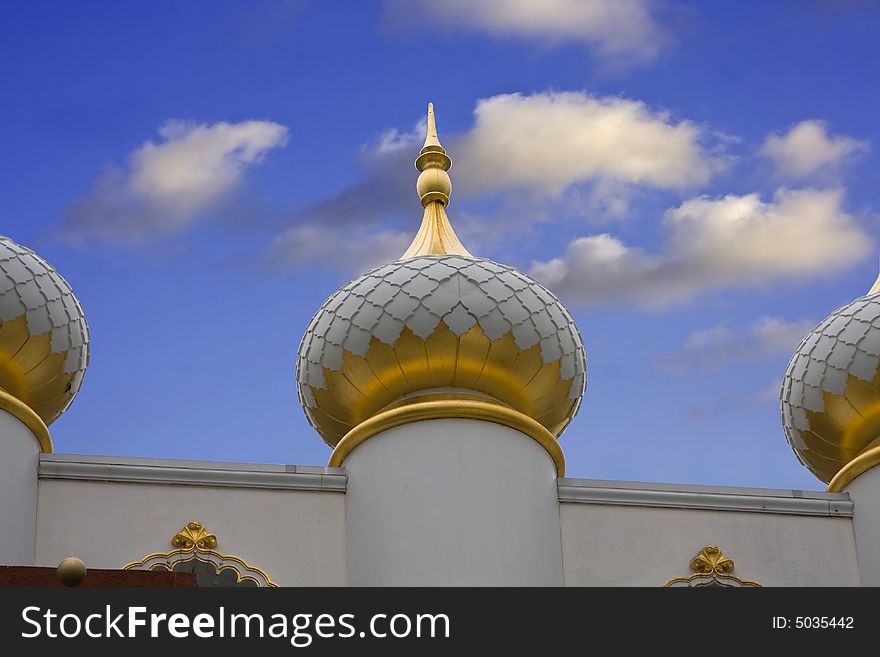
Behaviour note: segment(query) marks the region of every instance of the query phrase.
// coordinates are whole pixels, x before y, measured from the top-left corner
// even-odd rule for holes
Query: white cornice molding
[[[48,454],[41,454],[38,473],[41,480],[56,479],[230,487],[345,492],[347,480],[345,469],[315,466],[263,465],[219,462]]]
[[[574,503],[734,511],[836,517],[853,517],[853,504],[848,494],[807,491],[657,484],[636,482],[619,482],[562,478],[558,480],[559,502],[564,503]]]
[[[54,454],[40,454],[39,475],[40,480],[74,480],[185,485],[342,492],[346,492],[347,480],[345,468],[314,466],[270,465],[184,460]],[[644,483],[563,478],[558,480],[559,502],[574,503],[752,512],[834,517],[853,517],[853,504],[848,494],[844,493]]]

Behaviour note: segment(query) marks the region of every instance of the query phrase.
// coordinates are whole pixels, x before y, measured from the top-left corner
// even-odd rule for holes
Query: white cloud
[[[775,379],[764,388],[757,390],[754,394],[754,399],[759,402],[772,402],[778,404],[781,396],[782,379]]]
[[[762,155],[771,159],[778,174],[789,178],[802,178],[823,170],[834,170],[852,156],[868,149],[868,143],[843,135],[829,135],[827,123],[816,120],[807,120],[794,125],[785,135],[772,134],[767,137],[760,151]]]
[[[682,191],[703,185],[729,161],[712,143],[718,135],[687,120],[673,120],[668,113],[652,109],[642,102],[612,97],[596,97],[580,92],[508,94],[480,100],[474,110],[475,120],[470,129],[456,136],[444,131],[440,106],[440,137],[453,159],[453,205],[469,198],[490,197],[502,191],[511,193],[525,221],[541,221],[540,217],[589,213],[591,219],[620,217],[628,212],[628,200],[635,187]],[[361,160],[368,172],[367,178],[301,210],[293,219],[298,225],[375,225],[390,217],[412,216],[417,223],[417,199],[414,189],[415,175],[411,164],[424,138],[424,121],[411,130],[388,129],[361,152]],[[453,220],[461,219],[459,211],[453,210]]]
[[[816,322],[812,320],[806,320],[795,322],[789,322],[775,317],[763,317],[750,328],[750,336],[754,338],[760,348],[768,353],[789,353],[793,352],[806,335],[815,327]]]
[[[660,306],[687,299],[716,288],[757,286],[779,279],[795,279],[829,274],[853,264],[873,251],[870,240],[855,220],[842,209],[842,190],[807,189],[797,190],[779,189],[771,202],[763,202],[756,193],[743,196],[729,195],[715,199],[700,197],[688,200],[664,214],[665,244],[656,254],[627,246],[610,234],[582,237],[571,242],[560,257],[544,262],[534,262],[530,271],[573,303],[634,303],[644,306]]]
[[[760,407],[765,409],[769,406],[775,406],[778,410],[782,381],[778,379],[761,388],[750,390],[723,389],[719,391],[716,398],[702,403],[692,404],[682,409],[682,414],[685,419],[692,422],[706,422],[717,423],[719,417],[734,414],[740,414],[745,407]]]
[[[319,265],[341,270],[351,274],[358,274],[371,268],[397,259],[403,254],[415,235],[415,231],[411,234],[392,231],[373,231],[368,228],[322,226],[311,224],[290,228],[277,237],[268,256],[273,264],[281,266],[294,266]]]
[[[814,326],[815,322],[811,320],[789,322],[777,317],[763,317],[741,330],[733,330],[728,323],[721,323],[708,328],[695,331],[688,336],[678,353],[663,359],[664,363],[675,366],[688,365],[712,365],[737,360],[764,357],[770,355],[784,355],[793,353],[800,342]]]
[[[667,112],[653,110],[642,102],[613,97],[601,98],[578,92],[530,94],[508,94],[480,100],[475,107],[475,125],[454,144],[455,165],[460,186],[483,191],[517,187],[543,194],[554,195],[579,182],[591,181],[606,185],[642,185],[655,188],[680,190],[702,185],[725,164],[724,158],[710,152],[703,143],[707,136],[704,129],[688,120],[674,121]]]
[[[72,238],[95,237],[133,241],[147,240],[180,232],[192,226],[203,213],[213,208],[239,186],[246,169],[260,162],[267,152],[286,143],[288,128],[272,122],[252,120],[234,124],[220,122],[209,125],[172,120],[165,123],[158,131],[161,139],[158,143],[149,141],[130,154],[125,167],[112,169],[98,180],[91,196],[78,202],[73,209],[65,231]]]
[[[598,97],[585,92],[545,92],[527,95],[518,93],[498,95],[478,100],[474,110],[474,124],[466,131],[455,136],[444,131],[441,120],[441,138],[454,162],[454,179],[458,192],[468,196],[481,195],[507,189],[518,188],[540,196],[557,196],[566,189],[580,183],[593,183],[601,199],[612,199],[625,192],[625,187],[638,185],[665,190],[687,190],[702,185],[732,161],[722,150],[733,138],[687,120],[675,120],[669,112],[651,108],[643,102],[614,96]],[[380,168],[403,157],[408,169],[424,138],[426,121],[422,119],[411,130],[387,129],[372,143],[364,147],[365,162]]]
[[[423,118],[408,132],[402,132],[396,128],[390,128],[386,130],[380,135],[374,148],[375,154],[379,157],[398,153],[403,150],[413,149],[416,145],[424,142],[426,132],[427,120]]]
[[[669,42],[669,37],[652,13],[655,3],[650,0],[442,0],[386,0],[386,12],[399,22],[424,27],[438,23],[445,27],[479,31],[495,37],[510,37],[537,41],[550,44],[566,42],[578,42],[590,46],[602,60],[619,64],[652,62]]]

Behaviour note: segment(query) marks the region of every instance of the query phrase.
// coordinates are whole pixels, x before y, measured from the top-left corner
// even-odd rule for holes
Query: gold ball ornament
[[[421,172],[417,180],[417,192],[423,205],[437,201],[447,205],[452,191],[452,187],[450,178],[447,172],[441,168],[428,168]]]
[[[87,568],[83,561],[75,557],[68,557],[60,562],[56,570],[57,578],[64,586],[73,587],[80,585],[85,579],[87,572]]]

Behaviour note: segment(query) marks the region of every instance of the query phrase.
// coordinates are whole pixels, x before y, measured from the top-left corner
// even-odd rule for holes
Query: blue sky
[[[782,435],[777,390],[790,354],[813,323],[868,289],[877,275],[879,10],[872,1],[683,2],[544,0],[293,2],[207,2],[7,2],[0,5],[0,139],[0,232],[38,251],[68,279],[83,304],[92,332],[91,365],[76,403],[50,430],[59,452],[308,464],[324,464],[330,451],[309,428],[296,399],[294,369],[298,341],[318,305],[352,275],[401,253],[421,221],[413,167],[427,100],[435,102],[440,134],[453,159],[451,220],[470,251],[529,271],[560,294],[578,321],[588,352],[588,388],[581,412],[562,438],[570,477],[817,489],[824,487],[799,465]]]

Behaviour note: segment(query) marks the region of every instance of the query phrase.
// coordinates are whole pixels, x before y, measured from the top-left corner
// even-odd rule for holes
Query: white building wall
[[[766,585],[858,585],[857,539],[866,584],[880,520],[871,492],[880,482],[873,471],[858,477],[848,494],[563,479],[556,481],[551,460],[534,441],[497,424],[480,427],[480,436],[493,436],[484,442],[469,439],[467,421],[435,420],[417,431],[375,436],[348,456],[348,472],[338,468],[278,466],[42,454],[39,458],[36,564],[53,566],[66,556],[79,556],[92,568],[116,568],[152,553],[171,551],[170,538],[188,522],[198,520],[219,538],[218,552],[241,557],[282,585],[412,584],[563,584],[569,585],[660,586],[670,579],[690,575],[689,560],[705,545],[716,545],[736,563],[734,575]],[[21,540],[29,523],[25,505],[10,504],[24,533],[0,531],[0,546],[16,544],[27,558],[34,545]],[[0,486],[38,469],[6,468]]]
[[[346,501],[349,584],[357,586],[470,585],[537,585],[556,586],[562,584],[562,559],[555,466],[547,452],[535,440],[507,427],[482,420],[440,419],[417,422],[386,430],[358,446],[344,461],[348,478]]]
[[[716,545],[736,563],[733,575],[769,586],[856,586],[860,583],[851,518],[806,516],[775,513],[572,503],[562,503],[561,510],[565,580],[567,586],[663,586],[669,579],[691,575],[689,561],[706,545]]]
[[[265,571],[276,584],[291,586],[340,586],[346,584],[344,493],[334,491],[149,483],[44,477],[40,480],[37,522],[36,564],[55,565],[67,556],[77,556],[93,568],[119,568],[151,553],[172,551],[171,537],[191,521],[199,521],[218,538],[217,552],[236,556]]]
[[[35,522],[37,503],[37,466],[39,454],[39,445],[34,435],[19,419],[0,409],[0,444],[2,451],[0,458],[0,565],[34,565]]]

